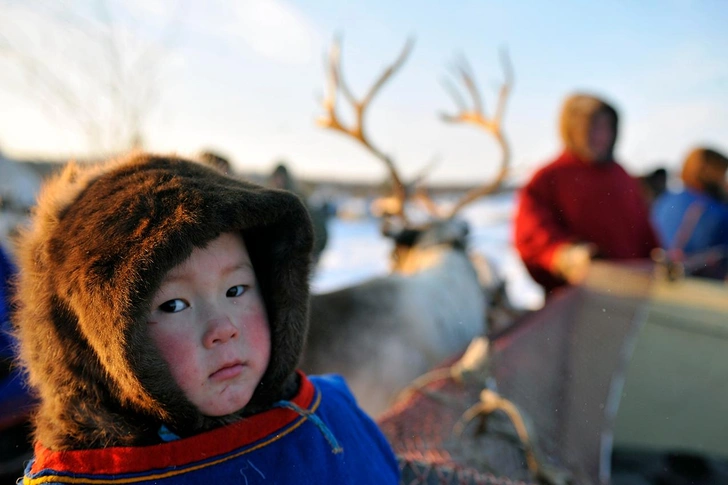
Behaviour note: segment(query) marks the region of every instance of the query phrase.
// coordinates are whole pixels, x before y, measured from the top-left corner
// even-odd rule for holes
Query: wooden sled
[[[728,433],[724,410],[728,409],[728,387],[719,384],[728,374],[728,358],[723,357],[728,349],[728,286],[691,277],[675,282],[662,278],[652,265],[622,265],[598,263],[583,286],[568,289],[550,299],[543,308],[524,317],[507,330],[491,337],[487,360],[464,378],[457,378],[460,354],[417,381],[378,421],[398,455],[403,473],[402,483],[421,484],[483,483],[487,484],[540,483],[564,484],[679,483],[728,483]],[[480,393],[486,388],[518,411],[516,420],[502,408],[487,407]],[[676,468],[696,463],[705,481],[681,482],[681,474],[689,477],[691,470],[670,470],[678,456]],[[637,460],[649,465],[639,473],[628,469]],[[527,429],[526,440],[518,428]]]

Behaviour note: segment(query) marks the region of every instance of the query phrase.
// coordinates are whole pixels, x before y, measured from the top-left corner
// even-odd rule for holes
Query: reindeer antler
[[[449,82],[445,81],[445,87],[451,95],[460,110],[459,114],[453,115],[442,114],[442,118],[446,121],[453,123],[467,123],[472,124],[492,134],[501,147],[502,151],[502,157],[501,166],[497,176],[491,183],[471,189],[459,200],[451,210],[448,217],[453,217],[460,209],[478,199],[495,191],[500,186],[508,172],[510,160],[510,147],[501,129],[501,124],[507,99],[513,85],[513,72],[509,57],[505,51],[501,51],[501,61],[504,71],[504,81],[500,87],[497,107],[493,117],[489,118],[484,114],[483,105],[472,71],[464,58],[454,68],[455,72],[461,79],[472,99],[472,107],[469,108],[461,95]]]
[[[407,196],[407,190],[391,158],[373,145],[369,140],[364,128],[364,117],[367,108],[373,98],[385,83],[403,64],[411,51],[414,41],[409,39],[398,57],[376,80],[367,93],[360,101],[355,98],[344,81],[341,71],[341,50],[340,41],[337,37],[332,44],[329,58],[328,87],[327,93],[322,104],[327,114],[317,119],[317,124],[325,128],[333,129],[351,137],[359,142],[377,157],[384,162],[389,171],[393,182],[395,195],[400,203],[397,215],[406,220],[404,212],[404,207]],[[355,119],[352,126],[346,126],[338,117],[336,110],[337,93],[338,89],[349,102],[355,112]]]

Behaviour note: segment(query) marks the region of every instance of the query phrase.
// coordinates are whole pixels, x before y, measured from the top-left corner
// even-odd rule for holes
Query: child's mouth
[[[215,380],[225,380],[233,378],[239,375],[243,371],[244,365],[239,362],[227,364],[211,374],[208,378]]]

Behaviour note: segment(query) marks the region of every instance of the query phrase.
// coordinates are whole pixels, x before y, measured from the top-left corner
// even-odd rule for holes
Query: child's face
[[[172,375],[187,397],[204,415],[221,416],[241,410],[250,400],[268,365],[271,350],[270,335],[266,314],[247,249],[241,235],[226,232],[211,242],[203,249],[196,248],[188,259],[171,270],[154,296],[149,322],[150,335],[170,368]]]

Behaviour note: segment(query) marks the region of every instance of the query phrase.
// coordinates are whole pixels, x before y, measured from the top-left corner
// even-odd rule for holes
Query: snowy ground
[[[391,242],[380,235],[377,220],[373,218],[364,218],[353,220],[334,219],[329,222],[329,243],[323,255],[313,281],[313,292],[324,292],[343,287],[387,272]],[[511,243],[511,223],[514,207],[513,194],[502,194],[476,203],[462,211],[462,215],[471,225],[471,249],[486,256],[493,264],[498,274],[507,281],[508,294],[514,304],[520,308],[537,309],[543,304],[543,292],[528,275]]]

